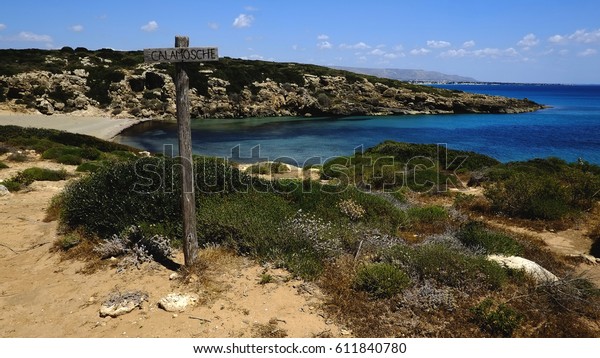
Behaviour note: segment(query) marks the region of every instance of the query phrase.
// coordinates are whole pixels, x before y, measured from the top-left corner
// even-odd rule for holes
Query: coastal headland
[[[193,118],[228,118],[294,116],[406,115],[423,114],[480,113],[517,113],[534,111],[543,108],[540,104],[527,100],[467,93],[418,85],[319,66],[294,63],[280,63],[234,59],[225,57],[217,61],[189,64],[188,69],[190,80],[190,113]],[[66,47],[60,50],[0,50],[0,105],[11,111],[51,115],[87,112],[119,118],[138,118],[175,119],[175,89],[169,64],[144,63],[143,51],[117,51],[106,49],[91,51],[81,48],[74,49]]]

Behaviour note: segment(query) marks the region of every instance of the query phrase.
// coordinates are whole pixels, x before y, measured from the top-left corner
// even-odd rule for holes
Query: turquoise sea
[[[311,163],[322,162],[331,157],[352,154],[356,148],[367,148],[387,139],[404,142],[446,144],[449,148],[475,151],[492,156],[503,162],[553,156],[573,162],[580,158],[600,165],[600,85],[516,85],[502,84],[498,85],[445,85],[440,87],[471,92],[529,99],[551,107],[537,112],[521,114],[487,115],[470,114],[460,115],[429,115],[374,117],[365,116],[338,118],[259,118],[234,120],[210,119],[192,121],[193,151],[198,154],[230,158],[238,162],[255,162],[261,160],[280,160],[293,164],[304,165],[309,158]],[[177,154],[177,129],[175,123],[157,122],[152,121],[130,128],[117,137],[116,141],[155,152],[164,152],[164,145],[173,145]]]

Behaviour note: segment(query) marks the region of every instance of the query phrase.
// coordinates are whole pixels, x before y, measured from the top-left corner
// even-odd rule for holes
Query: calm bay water
[[[446,85],[441,87],[479,93],[529,99],[553,107],[532,113],[496,115],[433,115],[374,117],[367,116],[339,118],[279,118],[227,120],[220,119],[192,120],[193,151],[198,154],[231,158],[239,162],[282,159],[286,162],[304,164],[307,159],[314,158],[311,162],[322,162],[331,157],[352,154],[356,148],[362,146],[366,149],[388,139],[402,142],[423,143],[443,143],[454,149],[471,150],[492,156],[503,162],[553,156],[572,161],[582,158],[593,163],[600,164],[600,86],[524,85]],[[177,152],[177,129],[175,123],[161,122],[147,122],[126,130],[115,141],[155,152],[163,152],[163,145],[172,144]]]

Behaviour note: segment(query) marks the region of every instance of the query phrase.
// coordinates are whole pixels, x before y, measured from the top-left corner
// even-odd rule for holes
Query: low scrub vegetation
[[[574,216],[583,211],[590,210],[600,197],[600,167],[583,162],[569,164],[562,160],[554,158],[538,159],[525,162],[517,162],[496,166],[489,171],[489,183],[485,189],[485,196],[490,202],[493,211],[507,215],[528,219],[559,220]]]
[[[356,336],[478,336],[482,337],[597,336],[597,329],[585,324],[600,318],[600,295],[587,281],[562,279],[558,283],[537,284],[522,272],[508,269],[486,258],[489,254],[516,255],[535,260],[562,277],[569,268],[542,248],[468,218],[461,210],[469,211],[468,198],[457,199],[452,208],[431,203],[446,196],[421,195],[430,203],[413,204],[414,195],[407,199],[404,189],[390,194],[368,192],[362,183],[339,180],[324,184],[318,182],[294,180],[265,180],[241,171],[218,158],[194,157],[197,212],[197,235],[200,245],[217,247],[289,270],[294,276],[317,283],[326,295],[325,314],[350,328]],[[120,255],[129,263],[156,260],[155,254],[141,250],[155,244],[170,248],[180,248],[182,233],[181,223],[179,163],[176,159],[153,157],[115,161],[108,165],[100,164],[113,151],[81,165],[89,167],[90,174],[70,183],[52,207],[66,233],[79,233],[81,240],[95,243],[97,253],[104,257]],[[471,165],[489,173],[488,189],[511,178],[504,165],[478,156]],[[399,158],[414,154],[409,147],[386,142],[383,148]],[[583,178],[594,178],[595,172],[564,164]],[[70,247],[81,242],[70,238],[60,245]],[[265,274],[260,279],[261,284],[272,282],[272,278]],[[535,162],[536,169],[550,170],[542,163]],[[572,207],[581,211],[583,207],[571,200]],[[357,171],[357,166],[346,166],[344,170]],[[335,172],[332,164],[323,169]]]
[[[35,181],[58,181],[67,179],[69,175],[65,170],[55,170],[33,167],[24,170],[7,180],[2,182],[2,183],[8,190],[13,192],[18,191],[30,185]]]
[[[477,153],[447,149],[443,146],[402,143],[390,141],[386,141],[374,147],[350,157],[339,157],[324,163],[322,174],[323,179],[335,179],[343,183],[353,184],[367,190],[382,190],[395,193],[404,187],[416,192],[444,192],[450,187],[462,187],[462,183],[458,179],[457,174],[469,170],[479,169],[499,164],[497,160]]]

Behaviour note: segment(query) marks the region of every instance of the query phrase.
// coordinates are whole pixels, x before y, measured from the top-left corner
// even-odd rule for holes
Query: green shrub
[[[519,256],[523,254],[523,247],[514,239],[508,235],[488,229],[484,224],[477,222],[469,222],[458,231],[457,238],[467,246],[474,249],[483,249],[486,254],[498,254],[508,256]]]
[[[440,233],[444,231],[449,224],[449,215],[445,208],[433,205],[434,206],[414,207],[407,210],[407,217],[409,225],[413,230],[417,230],[431,232],[436,232]]]
[[[387,263],[371,263],[361,267],[356,274],[355,283],[356,288],[368,292],[378,298],[389,298],[399,293],[410,284],[410,279],[406,273],[394,265]]]
[[[24,170],[20,175],[25,179],[22,183],[28,182],[30,183],[34,181],[57,181],[64,180],[68,178],[68,173],[64,170],[53,170],[44,168],[33,167]]]
[[[290,204],[280,197],[272,193],[262,193],[251,191],[247,193],[239,193],[224,195],[210,195],[204,197],[198,211],[198,237],[202,243],[217,243],[231,248],[242,254],[248,254],[257,258],[273,262],[278,266],[285,268],[297,276],[307,279],[314,279],[321,273],[324,263],[324,256],[314,247],[312,242],[298,231],[290,230],[285,225],[286,219],[294,215],[295,209]]]
[[[9,168],[9,166],[3,162],[1,160],[0,163],[0,169],[4,169]]]
[[[382,256],[385,261],[399,266],[423,280],[431,279],[447,286],[465,288],[482,286],[492,289],[498,289],[505,283],[508,278],[507,272],[497,263],[489,261],[484,256],[469,255],[441,244],[428,244],[411,247],[404,245],[397,245],[384,252]]]
[[[489,170],[487,174],[493,184],[487,186],[484,193],[491,203],[494,211],[529,219],[538,219],[553,220],[562,219],[576,213],[591,209],[600,194],[600,168],[585,162],[573,163],[569,164],[560,159],[553,158],[537,159],[524,162],[516,162],[499,165]]]
[[[471,309],[473,315],[473,319],[480,327],[484,331],[495,337],[512,337],[515,330],[519,328],[524,317],[516,310],[504,304],[495,305],[492,299],[487,298]]]
[[[259,282],[260,285],[263,285],[274,282],[274,278],[270,274],[266,274],[266,273],[261,275]]]
[[[305,181],[295,190],[288,192],[276,186],[275,190],[281,192],[283,197],[305,212],[309,212],[322,219],[329,222],[349,224],[352,220],[345,214],[341,211],[335,209],[341,201],[347,200],[351,200],[365,211],[362,216],[360,222],[366,226],[380,229],[382,233],[394,235],[406,224],[406,215],[391,203],[381,197],[365,193],[352,186],[345,186],[341,187],[320,184],[315,182]]]
[[[119,233],[127,227],[141,223],[166,223],[179,222],[181,217],[180,196],[181,198],[179,165],[176,159],[162,158],[141,158],[135,161],[116,162],[99,170],[91,175],[72,183],[65,188],[64,212],[61,219],[66,226],[72,228],[82,227],[85,231],[103,236],[108,236]],[[200,198],[211,192],[223,194],[247,190],[249,179],[238,171],[217,160],[205,158],[195,158],[195,178],[197,203],[200,207],[202,202]]]
[[[11,192],[16,192],[22,189],[23,185],[22,183],[15,181],[16,180],[8,179],[10,180],[6,180],[1,183],[3,185]]]
[[[530,219],[536,219],[555,220],[560,219],[573,212],[573,208],[570,204],[570,195],[569,188],[562,184],[558,179],[547,176],[529,175],[518,173],[506,180],[495,185],[489,186],[484,190],[484,195],[490,200],[493,210],[507,214]]]
[[[79,165],[83,162],[82,158],[76,155],[70,154],[64,154],[56,158],[56,162],[67,165]]]
[[[20,172],[8,180],[1,183],[10,191],[14,192],[18,191],[36,181],[54,181],[65,180],[68,176],[67,172],[63,170],[52,170],[43,168],[33,167]]]
[[[76,164],[81,164],[82,159],[95,160],[99,159],[102,153],[98,150],[94,148],[85,147],[81,148],[79,147],[65,146],[57,146],[47,150],[42,154],[42,158],[47,159],[54,159],[58,161],[62,156],[67,161],[71,160],[73,162],[80,161]],[[69,164],[68,162],[63,164]]]
[[[86,162],[79,165],[76,169],[77,172],[95,172],[104,167],[104,166],[101,162],[93,161],[89,161],[91,162]]]

